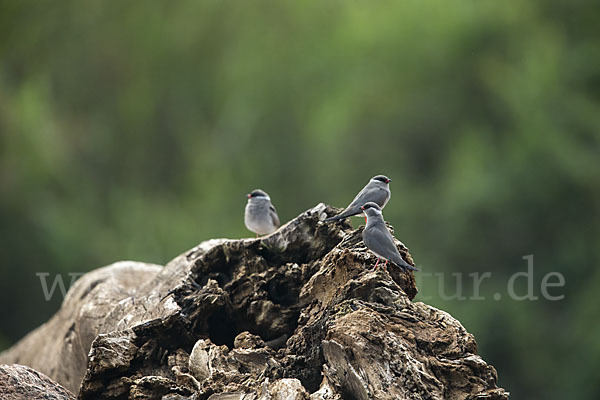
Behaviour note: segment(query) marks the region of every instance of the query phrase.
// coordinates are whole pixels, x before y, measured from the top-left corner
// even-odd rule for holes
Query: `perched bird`
[[[418,270],[403,260],[396,246],[392,235],[387,228],[383,218],[381,209],[377,203],[369,202],[360,207],[364,212],[367,219],[367,223],[362,235],[364,243],[378,258],[375,268],[376,269],[381,257],[386,259],[385,266],[389,260],[405,271],[414,270]]]
[[[262,190],[256,189],[247,195],[248,201],[245,210],[244,222],[247,229],[259,235],[270,234],[279,228],[280,224],[279,218],[268,194]]]
[[[360,207],[369,202],[374,202],[382,208],[384,208],[390,198],[391,194],[389,187],[389,183],[392,180],[383,175],[377,175],[371,179],[368,183],[356,196],[344,211],[336,216],[325,219],[324,222],[335,221],[363,213]]]

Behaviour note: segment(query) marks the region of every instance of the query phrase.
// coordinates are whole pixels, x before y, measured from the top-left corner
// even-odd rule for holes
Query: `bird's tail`
[[[350,217],[354,215],[360,214],[363,211],[359,210],[357,211],[353,209],[348,210],[348,209],[333,217],[328,218],[323,221],[325,222],[336,221]]]
[[[419,269],[415,267],[408,264],[406,264],[403,268],[410,271],[419,271]]]
[[[396,263],[399,267],[405,271],[419,271],[419,269],[409,264],[402,259],[398,260],[401,261]]]
[[[325,222],[328,222],[335,221],[346,218],[347,217],[342,214],[340,214],[338,215],[333,217],[327,218],[323,221]]]

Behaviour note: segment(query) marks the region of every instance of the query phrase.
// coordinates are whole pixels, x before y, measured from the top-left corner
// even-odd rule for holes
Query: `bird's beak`
[[[361,206],[360,209],[363,210],[364,210],[364,206]]]
[[[247,198],[250,199],[251,198],[251,194],[247,194]]]
[[[391,179],[388,179],[386,183],[388,183],[392,181]]]

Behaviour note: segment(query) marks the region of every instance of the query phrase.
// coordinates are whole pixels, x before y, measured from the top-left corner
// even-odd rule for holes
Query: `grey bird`
[[[378,257],[375,267],[376,269],[381,258],[386,259],[385,266],[390,261],[405,271],[413,271],[418,269],[404,261],[396,246],[392,235],[385,224],[380,206],[373,202],[368,202],[361,207],[365,214],[367,219],[367,223],[362,235],[364,244]]]
[[[324,222],[335,221],[363,213],[360,207],[369,202],[374,202],[382,208],[384,208],[390,198],[391,194],[389,186],[390,179],[383,175],[376,175],[368,183],[356,196],[352,202],[348,205],[344,211],[336,216],[325,219]]]
[[[275,231],[279,228],[280,224],[279,218],[268,194],[262,190],[256,189],[247,195],[248,201],[245,208],[244,222],[247,229],[259,235],[264,235],[269,234]]]

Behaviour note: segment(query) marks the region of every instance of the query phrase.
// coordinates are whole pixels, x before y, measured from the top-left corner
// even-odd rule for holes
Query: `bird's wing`
[[[366,203],[369,202],[374,202],[382,208],[388,195],[387,191],[380,187],[373,185],[368,184],[359,192],[347,209],[358,209]]]
[[[370,201],[374,202],[382,207],[385,205],[386,200],[388,197],[388,192],[382,188],[369,183],[358,193],[350,204],[345,208],[343,212],[336,216],[325,219],[325,222],[338,220],[362,213],[361,206]]]
[[[334,221],[346,218],[355,215],[359,214],[363,211],[359,208],[365,203],[369,201],[364,199],[366,198],[365,193],[367,189],[366,185],[355,197],[351,203],[339,214],[333,217],[325,219],[325,222]]]
[[[275,207],[271,204],[269,207],[269,214],[272,222],[274,226],[279,227],[280,225],[280,221],[277,213]]]
[[[370,195],[372,191],[367,185],[357,194],[353,200],[339,216],[340,217],[346,217],[356,215],[361,213],[363,211],[359,208],[370,200],[367,200],[371,197]]]
[[[410,270],[414,270],[416,269],[403,260],[397,248],[393,237],[383,222],[373,226],[364,231],[363,239],[368,248],[372,250],[377,255],[387,259],[402,268]]]

